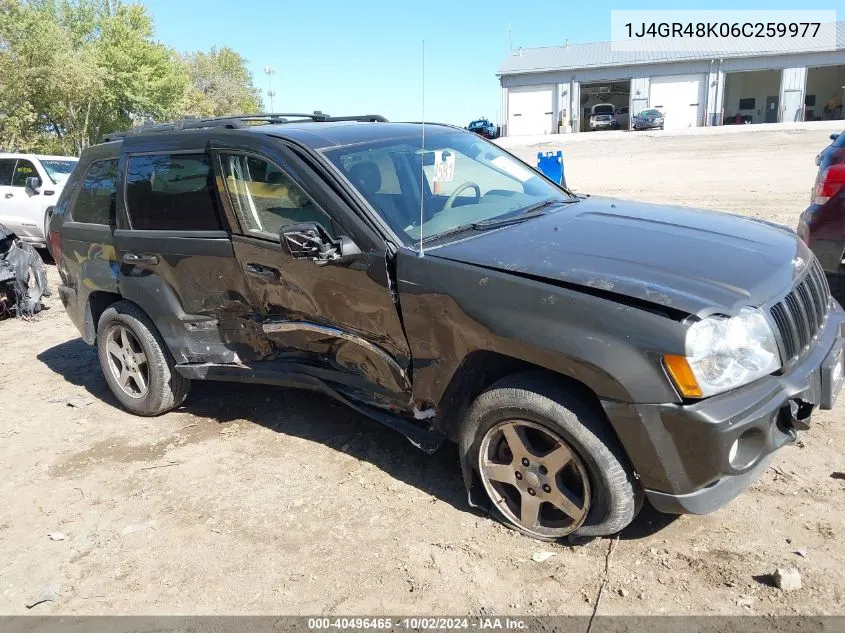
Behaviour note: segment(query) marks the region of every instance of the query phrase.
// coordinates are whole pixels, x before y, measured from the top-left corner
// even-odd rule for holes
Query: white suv
[[[0,223],[24,241],[38,247],[46,247],[47,208],[55,204],[67,179],[78,160],[74,157],[0,153]]]

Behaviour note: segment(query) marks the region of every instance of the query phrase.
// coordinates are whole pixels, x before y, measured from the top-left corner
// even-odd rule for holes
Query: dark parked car
[[[499,134],[499,128],[495,125],[485,118],[482,118],[471,122],[467,127],[468,130],[477,134],[485,138],[492,139],[498,138]]]
[[[52,216],[50,238],[61,278],[60,299],[86,342],[96,346],[105,379],[122,406],[139,415],[159,415],[183,403],[193,380],[239,381],[317,390],[404,434],[418,447],[432,453],[446,439],[457,442],[470,504],[491,509],[512,526],[538,539],[615,534],[633,520],[645,495],[661,512],[704,514],[725,504],[757,478],[780,447],[794,442],[816,408],[832,408],[843,381],[843,310],[833,299],[815,257],[793,232],[778,226],[725,214],[574,195],[495,145],[462,129],[439,125],[421,126],[368,117],[262,115],[253,117],[185,121],[116,136],[85,150]]]
[[[818,168],[817,176],[811,194],[810,204],[800,217],[797,233],[812,250],[826,272],[837,277],[845,275],[845,133],[831,135],[831,144],[815,157]]]
[[[655,109],[646,109],[634,116],[632,126],[634,130],[655,129],[664,129],[665,118],[663,113]]]

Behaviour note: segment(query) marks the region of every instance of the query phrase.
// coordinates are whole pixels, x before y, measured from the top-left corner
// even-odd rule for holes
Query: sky
[[[512,47],[550,46],[610,40],[610,10],[615,9],[736,9],[736,2],[690,2],[639,0],[634,7],[621,1],[617,4],[536,0],[428,0],[424,2],[372,0],[141,0],[155,19],[156,38],[182,52],[229,46],[245,57],[269,109],[267,65],[277,70],[271,77],[275,112],[311,112],[317,109],[333,115],[380,114],[391,120],[422,120],[450,123],[465,126],[473,119],[485,116],[499,123],[499,84],[495,73]],[[743,0],[741,9],[795,9],[801,6],[785,0]],[[842,0],[814,0],[811,9],[842,9]],[[425,84],[423,109],[423,40],[425,49]]]

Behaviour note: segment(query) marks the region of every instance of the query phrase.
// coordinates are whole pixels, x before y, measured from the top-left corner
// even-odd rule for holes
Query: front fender
[[[681,401],[662,367],[663,354],[684,354],[685,326],[665,315],[643,309],[642,303],[631,305],[575,289],[426,255],[423,259],[402,251],[397,258],[398,285],[404,323],[413,357],[414,401],[438,405],[447,386],[467,355],[486,349],[573,378],[590,388],[600,399],[631,403],[664,403]]]

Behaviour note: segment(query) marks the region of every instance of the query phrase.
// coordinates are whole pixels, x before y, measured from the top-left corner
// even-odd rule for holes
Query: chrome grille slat
[[[781,338],[784,367],[799,359],[824,326],[828,314],[830,302],[830,292],[825,275],[817,261],[813,260],[812,265],[803,278],[784,299],[771,307],[770,313]]]

